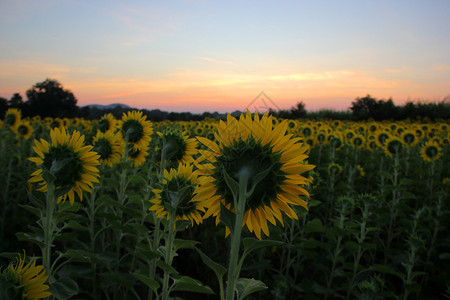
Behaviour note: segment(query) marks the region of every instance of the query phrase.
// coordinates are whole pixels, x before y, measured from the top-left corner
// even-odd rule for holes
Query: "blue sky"
[[[152,109],[157,108],[170,111],[232,111],[243,107],[263,91],[281,108],[289,108],[301,100],[309,111],[324,108],[347,109],[355,98],[369,94],[379,99],[393,98],[399,106],[407,100],[440,100],[450,94],[450,39],[448,33],[450,26],[450,1],[199,1],[78,1],[74,0],[44,1],[0,0],[0,96],[9,99],[15,91],[24,96],[26,90],[36,83],[49,78],[55,78],[76,95],[79,105],[92,104],[126,103],[134,107]]]

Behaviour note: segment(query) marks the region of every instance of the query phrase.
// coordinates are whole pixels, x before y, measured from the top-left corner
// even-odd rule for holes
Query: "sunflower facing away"
[[[427,141],[421,148],[420,153],[423,160],[429,162],[439,159],[442,150],[438,143],[434,141]]]
[[[12,127],[16,126],[21,119],[21,111],[18,109],[14,108],[10,108],[6,111],[4,119],[3,126],[9,128],[7,127]]]
[[[88,145],[84,145],[84,135],[80,135],[79,131],[74,131],[72,135],[68,134],[65,129],[56,128],[50,131],[51,143],[43,139],[39,141],[35,140],[34,150],[38,156],[27,158],[33,162],[40,168],[32,173],[29,182],[38,182],[41,186],[38,191],[47,192],[47,183],[44,178],[44,169],[50,171],[55,177],[54,184],[56,189],[68,189],[66,193],[58,197],[58,204],[62,199],[63,203],[68,197],[71,205],[73,205],[76,192],[81,202],[83,198],[83,191],[91,192],[94,182],[98,183],[99,171],[96,166],[100,164],[98,160],[101,156],[91,150],[92,146]]]
[[[101,117],[98,123],[98,130],[104,133],[108,131],[114,131],[116,130],[118,121],[115,118],[111,113],[108,113]]]
[[[132,146],[132,149],[137,150],[145,148],[151,140],[151,136],[153,132],[152,122],[146,120],[146,116],[142,116],[142,111],[132,111],[127,113],[128,114],[123,113],[122,119],[119,126],[121,132],[124,140],[128,141],[128,144]]]
[[[160,158],[164,149],[164,159],[168,162],[167,167],[177,166],[179,162],[184,163],[192,163],[194,160],[192,156],[197,153],[196,146],[197,148],[197,140],[193,138],[189,138],[187,132],[182,133],[176,130],[170,129],[163,132],[156,132],[160,138],[159,148],[157,157]]]
[[[251,114],[248,110],[246,115],[241,115],[239,121],[229,114],[226,122],[220,121],[215,134],[215,142],[197,136],[197,140],[211,150],[199,150],[201,155],[196,162],[201,174],[199,187],[196,192],[195,201],[199,201],[207,210],[204,217],[215,216],[218,225],[221,209],[235,210],[233,192],[228,186],[225,179],[226,173],[238,182],[241,172],[249,173],[247,191],[254,190],[246,199],[244,219],[242,226],[246,225],[249,231],[254,233],[261,240],[261,231],[269,237],[268,221],[276,226],[275,218],[283,225],[282,211],[291,219],[299,219],[290,205],[299,205],[308,210],[307,202],[299,197],[304,196],[309,198],[308,191],[299,185],[308,186],[311,180],[299,175],[316,167],[305,163],[309,146],[302,143],[299,137],[294,138],[292,134],[285,135],[289,125],[286,121],[273,123],[272,116],[265,114],[260,118],[256,111],[253,120]],[[229,234],[228,227],[225,234]]]
[[[204,208],[197,202],[192,201],[193,196],[195,189],[199,183],[198,178],[198,173],[193,170],[193,165],[179,163],[177,170],[171,167],[170,171],[164,170],[164,177],[160,189],[154,189],[152,190],[155,195],[155,198],[148,201],[152,204],[148,211],[154,211],[159,219],[165,216],[169,219],[169,210],[175,208],[176,220],[190,220],[192,227],[196,223],[197,225],[201,223],[203,219],[199,212],[204,212]]]
[[[17,258],[10,263],[8,267],[0,276],[0,296],[7,297],[4,299],[42,299],[50,296],[53,294],[48,291],[49,287],[45,282],[48,278],[48,276],[42,265],[36,265],[36,259],[33,257],[25,266],[25,251],[23,257],[19,254]]]
[[[110,130],[111,131],[102,132],[99,130],[94,138],[92,143],[93,147],[93,150],[97,152],[100,156],[101,163],[107,166],[111,167],[115,164],[119,163],[121,158],[124,153],[124,145],[123,140],[119,134],[117,134]]]

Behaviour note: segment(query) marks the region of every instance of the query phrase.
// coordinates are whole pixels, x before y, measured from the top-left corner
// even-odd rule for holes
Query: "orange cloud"
[[[437,71],[450,70],[450,65],[442,64],[438,65],[436,65],[431,67],[431,69]]]

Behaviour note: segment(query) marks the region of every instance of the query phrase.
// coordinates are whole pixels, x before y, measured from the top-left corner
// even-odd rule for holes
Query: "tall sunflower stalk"
[[[309,193],[299,185],[308,186],[311,181],[300,174],[316,167],[305,163],[307,157],[305,153],[309,147],[301,142],[301,138],[286,133],[288,125],[284,122],[273,126],[272,118],[265,114],[260,118],[256,111],[253,119],[251,114],[248,110],[246,115],[241,115],[238,120],[228,114],[226,123],[221,121],[215,134],[216,143],[202,137],[197,137],[200,143],[210,150],[199,150],[201,155],[196,162],[201,174],[200,185],[196,192],[196,200],[207,209],[204,218],[211,216],[216,217],[216,224],[223,222],[226,226],[226,235],[231,234],[227,284],[225,296],[227,300],[235,299],[237,282],[244,258],[248,253],[247,249],[240,258],[239,252],[242,232],[242,228],[246,225],[249,231],[255,234],[258,240],[262,240],[262,233],[269,237],[269,229],[268,222],[276,226],[276,219],[283,225],[282,212],[292,219],[298,220],[298,216],[289,205],[298,205],[308,209],[307,202],[299,196],[309,198]],[[252,280],[243,280],[243,285]]]
[[[58,203],[63,202],[68,199],[73,206],[76,194],[81,202],[83,198],[83,191],[91,192],[94,183],[98,183],[98,170],[97,168],[99,155],[95,152],[91,151],[92,146],[84,145],[84,137],[78,131],[74,131],[71,136],[65,129],[56,128],[50,131],[51,143],[43,139],[39,141],[35,140],[35,145],[33,149],[38,156],[28,158],[40,168],[31,174],[30,183],[39,183],[41,187],[36,190],[46,193],[46,199],[45,208],[41,210],[39,224],[43,230],[44,238],[41,248],[42,252],[44,266],[50,276],[53,275],[54,266],[51,261],[51,251],[55,237],[55,233],[61,230],[57,228],[57,222],[54,218],[54,214]]]
[[[164,175],[159,188],[152,191],[156,197],[148,201],[151,203],[149,211],[154,211],[158,219],[164,219],[165,229],[164,241],[165,243],[164,261],[167,266],[171,266],[176,253],[175,254],[174,242],[176,233],[179,227],[183,228],[190,224],[193,225],[202,223],[202,218],[199,212],[204,212],[204,208],[192,200],[195,189],[198,184],[198,175],[191,164],[184,164],[180,163],[177,169],[171,168],[170,171],[164,170]],[[165,270],[163,279],[162,294],[162,300],[168,300],[172,285],[168,285],[172,274]]]

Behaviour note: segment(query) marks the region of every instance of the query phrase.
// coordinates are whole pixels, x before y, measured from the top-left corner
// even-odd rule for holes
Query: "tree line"
[[[438,102],[418,102],[408,101],[404,106],[396,106],[392,99],[384,100],[376,99],[369,95],[356,98],[351,104],[349,111],[322,110],[315,112],[308,112],[302,100],[288,110],[270,110],[271,114],[279,118],[292,119],[316,119],[363,120],[373,119],[377,121],[386,120],[401,120],[408,119],[419,120],[426,119],[435,120],[450,119],[450,95]],[[71,91],[64,88],[57,80],[47,79],[42,82],[38,82],[26,91],[26,100],[18,93],[13,94],[10,100],[0,97],[0,117],[3,118],[6,111],[10,108],[20,109],[24,117],[38,115],[42,117],[51,117],[68,118],[78,117],[89,119],[98,119],[106,113],[112,113],[116,118],[121,118],[122,114],[135,108],[118,106],[105,109],[87,106],[77,107],[77,99]],[[165,120],[176,121],[199,121],[208,118],[223,118],[227,114],[205,112],[201,115],[188,112],[168,112],[157,109],[151,110],[141,109],[148,119],[156,122]],[[234,111],[231,115],[239,115],[241,111]]]

